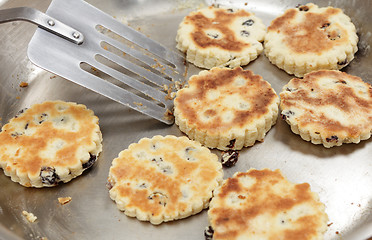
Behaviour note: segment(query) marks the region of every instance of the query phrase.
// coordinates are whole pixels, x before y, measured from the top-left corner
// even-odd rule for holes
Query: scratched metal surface
[[[106,98],[44,71],[30,63],[26,54],[28,44],[36,28],[29,23],[15,22],[0,25],[0,124],[3,125],[21,109],[42,101],[58,99],[78,102],[86,105],[93,110],[100,119],[100,124],[103,135],[103,151],[95,165],[81,176],[68,183],[53,188],[41,189],[26,188],[13,182],[0,171],[0,239],[39,239],[43,236],[52,239],[204,239],[203,232],[208,223],[206,211],[188,218],[156,226],[127,217],[119,211],[109,197],[105,184],[112,159],[130,144],[144,137],[171,134],[179,136],[183,135],[175,125],[168,126],[125,107]],[[363,141],[359,144],[350,144],[328,149],[303,141],[299,136],[292,133],[286,123],[279,119],[276,125],[270,130],[263,143],[258,143],[241,151],[240,158],[236,166],[224,170],[226,179],[237,171],[247,171],[250,167],[280,169],[294,183],[308,182],[313,190],[319,194],[321,201],[325,203],[330,225],[325,235],[326,240],[368,239],[372,234],[372,140]],[[286,9],[306,1],[290,0],[273,1],[265,0],[235,1],[208,1],[126,0],[92,1],[93,5],[140,30],[152,38],[175,50],[175,37],[178,24],[187,13],[200,6],[216,3],[245,8],[256,13],[267,24]],[[314,1],[321,6],[332,5],[344,9],[357,27],[360,38],[359,49],[355,59],[344,71],[361,77],[366,81],[372,84],[372,57],[370,47],[372,43],[372,1],[350,0],[335,1]],[[283,85],[287,83],[291,76],[271,65],[265,56],[261,55],[258,59],[244,68],[252,70],[271,83],[275,90],[279,93]],[[50,1],[40,0],[27,1],[0,1],[0,8],[23,6],[29,6],[45,11]],[[27,222],[21,214],[23,209],[35,214],[39,219],[34,223]],[[58,203],[57,197],[71,196],[73,201],[63,207]],[[26,89],[18,87],[21,80],[30,83]],[[190,66],[189,75],[197,73],[200,69]]]

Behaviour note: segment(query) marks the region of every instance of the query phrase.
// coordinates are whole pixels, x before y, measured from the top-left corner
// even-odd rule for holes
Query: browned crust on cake
[[[233,69],[211,69],[207,75],[197,75],[190,78],[189,82],[196,86],[196,90],[189,93],[184,92],[176,97],[176,101],[178,101],[178,107],[184,116],[189,121],[189,125],[197,125],[199,129],[204,129],[213,132],[217,130],[230,129],[232,123],[236,126],[242,127],[249,122],[251,122],[269,112],[268,106],[272,104],[278,96],[276,94],[272,89],[269,83],[263,80],[261,76],[255,74],[249,70],[244,70],[240,67]],[[213,120],[206,123],[198,120],[198,115],[202,114],[198,108],[192,105],[190,100],[195,99],[199,101],[203,101],[207,99],[206,94],[211,90],[230,85],[238,76],[243,77],[248,80],[247,87],[240,87],[238,94],[244,99],[249,99],[251,107],[249,110],[235,110],[235,115],[233,121],[224,123],[220,116],[216,116]],[[214,109],[209,109],[204,113],[214,116],[216,113]],[[236,92],[227,91],[223,94],[233,94]],[[248,87],[254,87],[254,91],[249,91]]]
[[[196,162],[186,161],[182,159],[174,151],[164,152],[164,148],[162,154],[162,158],[171,163],[178,176],[182,176],[182,178],[175,179],[173,175],[168,175],[149,167],[144,167],[142,163],[129,153],[122,153],[119,156],[121,163],[110,169],[111,173],[110,173],[121,184],[116,186],[118,195],[122,197],[131,196],[125,207],[128,208],[137,208],[144,212],[153,214],[151,216],[157,216],[161,214],[173,214],[180,209],[182,211],[188,208],[189,203],[180,201],[182,197],[181,186],[185,185],[189,178],[198,171],[202,172],[199,179],[203,182],[212,182],[220,173],[206,163],[209,162],[205,154],[200,154],[199,157],[204,164],[201,164],[200,161]],[[128,181],[125,185],[123,182],[135,179],[140,179],[141,181],[150,183],[162,192],[166,198],[166,207],[156,201],[149,201],[149,191],[146,189],[142,189],[134,188]],[[183,144],[174,141],[173,144]]]
[[[296,90],[289,94],[281,94],[281,107],[287,109],[292,107],[296,107],[299,101],[303,102],[311,106],[332,106],[350,114],[355,110],[355,106],[358,106],[358,111],[367,114],[371,114],[372,104],[372,88],[370,85],[368,90],[369,100],[364,99],[358,96],[356,92],[348,86],[348,81],[359,82],[364,85],[365,84],[361,78],[339,71],[321,70],[304,75],[304,79],[296,78],[292,79],[291,82]],[[340,132],[345,131],[349,137],[357,137],[361,132],[361,127],[358,125],[354,125],[346,126],[337,121],[330,119],[322,114],[320,115],[310,109],[308,114],[302,116],[298,121],[299,127],[303,127],[309,124],[316,123],[322,128],[331,133]],[[316,79],[321,78],[322,77],[327,77],[335,79],[337,86],[337,94],[331,91],[324,91],[317,83]],[[321,97],[314,98],[309,95],[313,91],[317,92],[322,91]],[[369,117],[369,122],[372,122],[372,117]],[[317,118],[313,118],[316,114]]]
[[[273,171],[266,169],[260,170],[252,169],[244,173],[238,173],[235,177],[227,179],[222,186],[220,191],[216,197],[221,198],[225,198],[231,193],[241,193],[246,188],[240,184],[237,178],[247,176],[257,180],[249,189],[248,196],[240,195],[237,198],[244,199],[249,196],[251,205],[246,204],[244,208],[239,208],[217,207],[210,210],[217,218],[213,220],[212,227],[216,230],[220,225],[224,226],[225,232],[214,231],[214,239],[236,239],[239,234],[245,229],[249,229],[250,221],[260,215],[267,214],[274,216],[279,213],[288,211],[295,206],[302,203],[314,201],[314,196],[310,189],[310,185],[307,183],[298,184],[294,186],[293,190],[287,192],[280,195],[271,193],[270,187],[279,181],[285,180],[279,170]],[[318,235],[317,230],[319,227],[319,220],[317,215],[306,215],[292,222],[299,228],[295,229],[287,229],[280,233],[282,238],[287,240],[310,239],[314,236]],[[274,232],[268,239],[277,239],[278,232]],[[229,230],[229,226],[241,226]],[[262,195],[268,196],[262,199]]]
[[[149,201],[148,198],[149,192],[145,189],[135,189],[128,182],[127,185],[121,184],[117,189],[119,196],[134,196],[136,197],[131,197],[126,206],[128,208],[135,207],[144,212],[150,212],[154,216],[161,214],[165,209],[165,215],[167,212],[172,213],[177,209],[187,209],[187,204],[180,201],[182,194],[180,191],[173,191],[173,189],[180,189],[180,186],[185,183],[182,181],[177,181],[166,175],[149,168],[145,168],[139,164],[134,165],[135,160],[132,156],[128,156],[122,159],[122,164],[118,167],[111,170],[113,175],[120,181],[123,179],[135,179],[137,178],[150,183],[156,183],[157,188],[161,189],[162,192],[166,193],[167,200],[167,204],[166,208],[156,201]],[[187,178],[190,172],[197,168],[197,163],[190,163],[184,164],[174,161],[175,169],[180,175],[184,174],[184,177]],[[211,174],[208,179],[215,177],[215,174]]]
[[[97,118],[96,116],[92,116],[92,111],[87,109],[82,105],[69,105],[69,108],[65,110],[64,114],[69,114],[73,115],[75,119],[81,123],[77,132],[68,132],[68,134],[62,129],[55,129],[52,122],[46,121],[39,125],[30,119],[29,120],[30,115],[38,115],[41,113],[47,112],[49,116],[58,115],[60,114],[56,108],[54,102],[45,102],[45,103],[35,105],[26,111],[26,113],[12,119],[12,125],[8,124],[4,126],[0,135],[0,142],[9,145],[17,145],[19,149],[16,156],[3,156],[4,159],[13,159],[11,165],[17,166],[17,172],[26,172],[32,175],[40,175],[40,170],[43,166],[64,167],[75,165],[78,160],[76,154],[77,150],[82,144],[87,145],[91,144],[93,141],[91,137],[93,128],[94,130],[97,126],[97,122],[93,121],[92,118]],[[56,153],[56,158],[51,162],[46,162],[39,156],[39,152],[46,148],[47,145],[50,138],[58,138],[63,140],[66,142],[79,142],[79,144],[71,144]],[[12,132],[15,130],[13,126],[18,122],[22,122],[27,120],[28,128],[37,126],[35,134],[29,136],[25,135],[17,136],[12,136]],[[8,165],[6,170],[11,171],[11,166]],[[18,154],[23,154],[24,158],[20,158]]]
[[[119,209],[129,216],[136,217],[140,220],[145,221],[149,221],[153,224],[157,224],[178,219],[184,218],[197,213],[208,207],[213,190],[221,183],[223,174],[222,165],[218,161],[218,157],[210,152],[210,150],[200,145],[202,144],[190,140],[186,137],[177,137],[168,135],[164,137],[158,135],[153,137],[152,139],[144,138],[137,143],[132,144],[125,150],[119,153],[119,156],[113,160],[108,179],[108,186],[110,190],[110,196],[116,203]]]
[[[215,14],[215,18],[209,18],[198,12],[192,15],[185,17],[184,24],[190,24],[194,26],[194,30],[191,34],[191,38],[198,47],[202,48],[217,47],[225,50],[232,51],[240,52],[244,48],[250,47],[250,44],[240,41],[235,37],[235,33],[231,29],[230,25],[233,20],[239,17],[247,17],[252,15],[250,13],[243,10],[239,10],[235,12],[229,12],[225,9],[221,9],[210,7],[209,8],[214,10]],[[220,39],[213,39],[207,36],[207,34],[203,31],[207,29],[215,29],[221,32],[224,36]],[[213,22],[217,22],[220,24],[213,24]]]
[[[298,24],[294,22],[288,23],[295,18],[297,14],[300,14],[300,8],[295,9],[289,9],[282,16],[275,19],[268,28],[268,31],[275,31],[283,33],[285,36],[285,41],[292,51],[299,53],[316,53],[320,55],[323,52],[330,49],[334,46],[343,44],[349,41],[347,32],[341,25],[338,29],[342,32],[338,33],[335,31],[327,32],[325,26],[329,26],[330,22],[329,20],[330,16],[340,13],[343,10],[336,8],[327,8],[324,13],[303,12],[305,19]],[[304,31],[304,34],[299,34],[297,33]]]

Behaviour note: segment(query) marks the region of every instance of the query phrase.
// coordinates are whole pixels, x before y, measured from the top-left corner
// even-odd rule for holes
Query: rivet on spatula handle
[[[83,43],[84,39],[83,34],[78,31],[55,19],[41,12],[36,9],[25,7],[20,7],[18,8],[12,8],[8,9],[0,10],[0,23],[4,23],[7,22],[20,20],[27,21],[33,23],[37,25],[41,28],[52,33],[72,42],[79,45]]]

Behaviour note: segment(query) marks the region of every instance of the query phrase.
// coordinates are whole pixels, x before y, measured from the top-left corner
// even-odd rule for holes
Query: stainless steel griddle
[[[108,191],[105,185],[111,163],[118,153],[143,137],[172,134],[178,136],[183,136],[176,125],[169,126],[137,112],[32,65],[27,58],[27,46],[36,28],[29,23],[21,22],[0,24],[0,122],[2,126],[21,109],[46,100],[61,100],[78,102],[86,105],[95,112],[100,119],[100,125],[103,135],[103,151],[95,165],[81,176],[68,183],[52,188],[37,189],[24,187],[12,181],[0,170],[0,239],[39,239],[44,236],[51,240],[68,239],[153,239],[179,239],[204,239],[203,230],[208,224],[206,211],[185,219],[154,226],[147,222],[141,222],[134,218],[129,218],[117,209],[115,204],[109,197]],[[263,168],[280,169],[292,181],[297,183],[308,182],[326,206],[326,211],[329,216],[329,228],[325,235],[326,240],[365,240],[372,236],[372,140],[363,141],[358,144],[347,144],[329,149],[303,141],[299,136],[292,133],[288,125],[279,118],[277,123],[268,133],[263,143],[258,143],[241,151],[240,158],[235,167],[224,169],[225,179],[237,171],[245,171],[252,167],[259,169]],[[92,0],[88,2],[170,48],[175,49],[175,38],[178,25],[184,16],[204,4],[218,3],[236,7],[242,7],[256,13],[268,27],[272,20],[287,9],[307,1],[293,0],[205,1],[129,0],[116,0],[104,1]],[[342,8],[352,19],[357,28],[360,39],[359,48],[355,59],[344,71],[361,77],[366,81],[372,84],[372,56],[370,47],[372,43],[372,1],[354,0],[325,1],[313,1],[320,6],[331,5]],[[271,64],[263,54],[259,58],[244,68],[255,72],[271,83],[278,94],[291,77]],[[20,0],[0,1],[0,8],[26,6],[33,7],[45,12],[50,2],[43,0],[24,1]],[[38,218],[36,222],[30,224],[22,215],[23,210],[34,213]],[[72,200],[68,205],[61,206],[56,198],[71,196]],[[190,65],[188,75],[196,74],[200,70]],[[30,83],[27,88],[18,87],[21,81]],[[219,155],[220,151],[212,150]]]

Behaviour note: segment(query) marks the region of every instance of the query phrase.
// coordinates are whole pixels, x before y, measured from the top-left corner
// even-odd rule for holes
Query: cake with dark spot
[[[56,101],[48,101],[40,104],[36,104],[25,110],[21,110],[18,114],[5,125],[0,133],[0,166],[6,175],[11,177],[12,181],[17,182],[26,187],[52,187],[57,185],[62,182],[68,182],[72,179],[82,174],[84,170],[89,168],[93,165],[102,149],[102,137],[98,123],[98,119],[91,110],[87,109],[84,105],[70,102]]]
[[[321,69],[338,70],[346,66],[352,61],[357,50],[358,37],[356,33],[356,29],[350,18],[339,8],[327,7],[320,8],[316,5],[310,3],[305,5],[301,5],[296,8],[286,10],[284,14],[273,20],[268,28],[264,43],[265,49],[265,54],[273,64],[291,74],[300,77],[307,73]]]
[[[270,84],[261,77],[248,70],[244,70],[240,67],[233,69],[215,67],[208,71],[206,70],[202,71],[197,75],[192,76],[189,80],[189,86],[182,89],[177,92],[174,102],[174,109],[175,121],[181,131],[187,134],[189,138],[198,141],[205,146],[222,150],[239,150],[245,147],[254,145],[256,141],[263,141],[266,134],[276,122],[278,114],[278,110],[279,98]]]
[[[128,216],[137,218],[142,221],[149,221],[154,224],[185,218],[191,215],[198,213],[209,206],[209,202],[212,196],[212,192],[222,181],[223,174],[222,170],[222,166],[218,159],[217,155],[211,153],[209,149],[201,146],[200,143],[190,140],[186,137],[169,136],[155,136],[151,139],[147,138],[143,138],[137,143],[133,143],[125,150],[120,153],[118,157],[113,160],[110,170],[107,185],[111,199],[115,201],[118,208]]]
[[[328,217],[326,213],[324,204],[320,202],[317,194],[312,192],[308,183],[296,184],[290,182],[283,176],[279,170],[274,171],[267,169],[257,170],[253,168],[246,172],[237,172],[232,177],[225,180],[214,192],[208,212],[208,216],[210,225],[205,232],[206,239],[223,240],[279,239],[292,240],[321,240],[327,228]]]
[[[322,144],[328,148],[335,146],[339,146],[345,143],[358,143],[362,140],[370,139],[372,129],[372,89],[371,85],[365,82],[360,77],[350,75],[336,70],[320,70],[306,74],[303,79],[295,78],[285,85],[280,95],[281,99],[280,107],[282,118],[290,125],[293,132],[300,135],[304,140],[309,141],[315,144]]]
[[[265,26],[260,19],[253,14],[244,10],[220,8],[216,8],[211,6],[191,13],[185,17],[179,26],[176,39],[178,49],[186,53],[186,60],[199,67],[210,69],[217,66],[219,67],[226,66],[233,67],[246,65],[251,61],[257,58],[259,54],[264,50],[262,44],[266,31]]]

